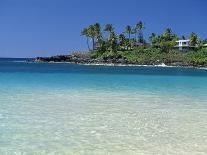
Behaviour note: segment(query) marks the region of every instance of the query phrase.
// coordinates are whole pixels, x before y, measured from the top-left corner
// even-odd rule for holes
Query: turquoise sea
[[[57,64],[31,63],[25,62],[24,59],[0,59],[0,155],[68,155],[72,154],[101,155],[109,154],[138,155],[207,155],[207,70],[203,69],[182,68],[148,67],[122,67],[90,66],[67,64],[61,63]]]

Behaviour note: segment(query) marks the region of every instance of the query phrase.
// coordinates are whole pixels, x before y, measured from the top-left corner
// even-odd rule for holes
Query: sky
[[[86,39],[82,36],[80,36],[80,31],[85,27],[98,21],[102,26],[108,23],[112,23],[114,26],[117,33],[123,32],[126,25],[134,26],[141,19],[145,24],[146,29],[144,31],[145,39],[148,39],[149,34],[153,32],[159,34],[169,27],[173,30],[173,32],[181,36],[183,35],[187,36],[194,31],[203,39],[207,38],[207,0],[0,0],[0,57],[8,57],[19,58],[43,56],[50,56],[54,55],[67,54],[74,51],[83,51],[87,50]]]

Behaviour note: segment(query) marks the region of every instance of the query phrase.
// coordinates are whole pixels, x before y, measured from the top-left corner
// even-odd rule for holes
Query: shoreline
[[[161,64],[155,65],[139,64],[129,64],[113,63],[89,63],[73,62],[63,62],[59,61],[61,62],[49,61],[32,61],[35,63],[40,63],[57,64],[72,64],[76,65],[93,66],[99,66],[116,67],[154,67],[171,68],[185,68],[198,69],[202,69],[207,70],[207,67],[205,66],[190,66],[184,65],[186,66],[178,65],[167,65],[163,63]]]
[[[165,53],[158,55],[160,57],[151,57],[151,53],[143,55],[140,53],[141,57],[135,56],[131,56],[132,58],[123,55],[119,55],[115,57],[111,56],[112,57],[103,57],[105,56],[100,57],[96,56],[96,53],[88,52],[74,52],[74,53],[67,55],[59,55],[47,57],[38,57],[32,60],[32,62],[43,63],[66,63],[83,65],[104,66],[128,66],[137,67],[141,66],[152,67],[172,67],[193,68],[202,68],[206,69],[207,67],[207,62],[205,61],[199,61],[200,59],[196,57],[194,59],[194,57],[189,60],[188,60],[190,56],[189,57],[185,57],[185,55],[179,55],[182,53],[176,53],[176,52],[171,55]]]

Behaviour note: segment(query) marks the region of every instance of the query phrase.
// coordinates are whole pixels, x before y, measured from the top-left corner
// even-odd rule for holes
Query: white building
[[[180,40],[176,41],[177,45],[174,47],[177,48],[180,50],[188,50],[190,46],[190,40],[189,39],[187,40]]]

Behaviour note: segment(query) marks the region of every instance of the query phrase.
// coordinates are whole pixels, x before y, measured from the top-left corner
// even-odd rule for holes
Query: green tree
[[[114,54],[116,54],[118,49],[118,44],[117,37],[115,33],[116,32],[111,32],[109,39],[109,51],[110,51]]]
[[[119,47],[120,49],[124,49],[125,51],[127,44],[126,38],[124,34],[120,34],[118,38],[119,38]]]
[[[103,38],[101,30],[101,27],[99,23],[95,23],[94,25],[95,37],[96,37],[95,48],[99,50],[99,48],[100,50],[103,42]]]
[[[131,35],[133,30],[131,26],[129,25],[127,25],[125,29],[125,33],[128,34],[128,44],[127,48],[130,48],[130,50],[132,45],[131,42]]]
[[[114,51],[115,50],[114,45],[116,41],[117,41],[115,31],[114,33],[114,28],[112,24],[106,24],[104,28],[104,31],[107,32],[108,32],[108,39],[104,42],[105,48],[107,51]]]
[[[196,46],[200,46],[201,42],[201,41],[198,36],[195,32],[192,32],[190,36],[190,45],[196,47]]]
[[[92,40],[92,47],[94,48],[92,48],[94,52],[95,48],[95,43],[96,35],[95,26],[94,25],[90,25],[88,29],[88,33],[89,35]]]
[[[101,27],[99,23],[95,23],[94,25],[95,33],[97,39],[101,39],[102,38]]]
[[[186,37],[184,35],[180,38],[183,40],[186,40]]]
[[[83,36],[86,36],[87,40],[87,46],[89,51],[91,51],[89,43],[89,37],[90,37],[89,33],[88,28],[84,28],[81,32],[82,37]]]
[[[144,25],[142,21],[139,21],[136,25],[136,31],[138,34],[137,33],[138,39],[139,44],[140,43],[144,43],[143,29],[144,30],[145,29]],[[136,39],[137,39],[137,38],[136,37]]]
[[[113,32],[114,32],[114,28],[112,24],[106,24],[104,30],[104,31],[109,33],[108,38],[109,41],[110,34]]]
[[[129,25],[127,25],[125,29],[125,33],[129,34],[128,35],[128,38],[130,41],[132,32],[132,27]]]
[[[207,44],[207,39],[204,39],[203,42],[203,44]]]
[[[167,28],[164,33],[163,35],[163,39],[166,41],[171,41],[175,39],[176,37],[175,33],[174,35],[171,28]]]
[[[160,36],[158,36],[158,41],[159,45],[163,51],[168,52],[176,45],[176,40],[178,39],[176,35],[174,34],[170,28],[167,28],[164,33]]]
[[[206,49],[207,45],[207,39],[204,39],[202,42],[202,47],[206,46],[205,47]]]
[[[132,34],[136,35],[134,37],[134,39],[137,41],[138,32],[136,27],[132,29]]]
[[[156,34],[155,33],[151,33],[149,38],[150,44],[153,48],[154,47],[157,45],[157,41]]]
[[[104,31],[109,32],[110,32],[110,33],[114,31],[113,25],[111,24],[106,24],[104,30]]]

